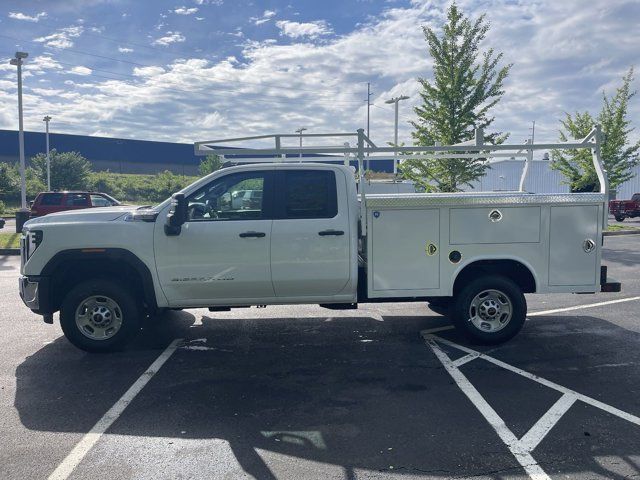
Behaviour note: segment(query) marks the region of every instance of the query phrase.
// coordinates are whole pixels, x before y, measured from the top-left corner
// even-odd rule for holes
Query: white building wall
[[[474,188],[465,190],[475,191],[517,191],[524,164],[524,160],[504,160],[491,162],[491,168],[487,170],[487,174],[477,182],[474,183]],[[564,176],[558,171],[551,168],[549,161],[535,160],[531,163],[525,186],[525,191],[536,193],[564,193],[569,192],[569,187]],[[635,193],[640,193],[640,166],[634,168],[636,176],[618,187],[616,198],[621,199],[629,199]]]

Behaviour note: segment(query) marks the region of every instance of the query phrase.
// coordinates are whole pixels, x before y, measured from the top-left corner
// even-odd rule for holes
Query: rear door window
[[[39,204],[43,206],[60,206],[64,193],[47,193],[42,195]]]
[[[88,206],[87,196],[85,194],[77,193],[71,193],[67,194],[66,205],[74,207],[79,206]]]
[[[112,206],[113,204],[110,200],[100,195],[91,194],[90,197],[91,201],[91,205],[94,207],[105,207]]]
[[[284,176],[280,209],[281,218],[296,219],[331,218],[335,217],[337,213],[337,196],[335,175],[333,171],[323,170],[291,170],[282,172]]]

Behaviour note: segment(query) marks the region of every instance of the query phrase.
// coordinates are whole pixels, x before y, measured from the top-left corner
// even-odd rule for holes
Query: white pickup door
[[[287,299],[319,298],[329,301],[350,282],[350,227],[346,182],[343,171],[321,167],[292,168],[255,168],[233,169],[212,179],[209,183],[188,195],[189,219],[182,227],[179,235],[169,236],[164,234],[164,213],[156,222],[154,246],[158,276],[161,287],[171,306],[202,306],[234,304],[283,302]],[[239,190],[253,190],[252,198],[241,205],[228,200]]]
[[[278,171],[276,180],[275,215],[272,228],[271,245],[271,255],[272,277],[275,293],[279,297],[322,297],[328,299],[342,291],[350,280],[350,224],[346,181],[342,170],[324,169],[283,169]]]

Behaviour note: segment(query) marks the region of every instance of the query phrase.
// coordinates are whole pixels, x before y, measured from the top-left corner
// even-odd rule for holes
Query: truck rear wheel
[[[616,216],[615,217],[616,221],[621,222],[623,222],[625,218],[626,217],[618,215]]]
[[[77,347],[88,352],[105,352],[114,351],[122,348],[139,329],[139,315],[140,309],[131,293],[114,281],[107,279],[93,279],[77,285],[67,294],[63,301],[60,313],[61,327],[68,340]]]
[[[484,344],[495,344],[504,342],[515,336],[522,328],[526,319],[527,306],[525,298],[519,286],[509,278],[497,275],[488,275],[475,278],[462,287],[459,293],[455,296],[451,311],[452,319],[456,327],[472,341]]]

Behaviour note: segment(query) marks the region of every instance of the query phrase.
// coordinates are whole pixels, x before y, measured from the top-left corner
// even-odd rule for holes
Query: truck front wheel
[[[107,279],[92,279],[73,287],[65,297],[60,312],[61,327],[68,340],[77,347],[88,352],[106,352],[118,350],[139,330],[139,307],[131,293],[114,281]]]
[[[463,286],[454,299],[451,311],[452,319],[456,327],[472,341],[484,344],[496,344],[504,342],[515,336],[522,328],[526,319],[527,306],[525,298],[519,286],[509,278],[497,275],[487,275],[473,279]]]
[[[618,215],[616,216],[615,217],[616,221],[621,222],[623,222],[625,218],[626,217]]]

